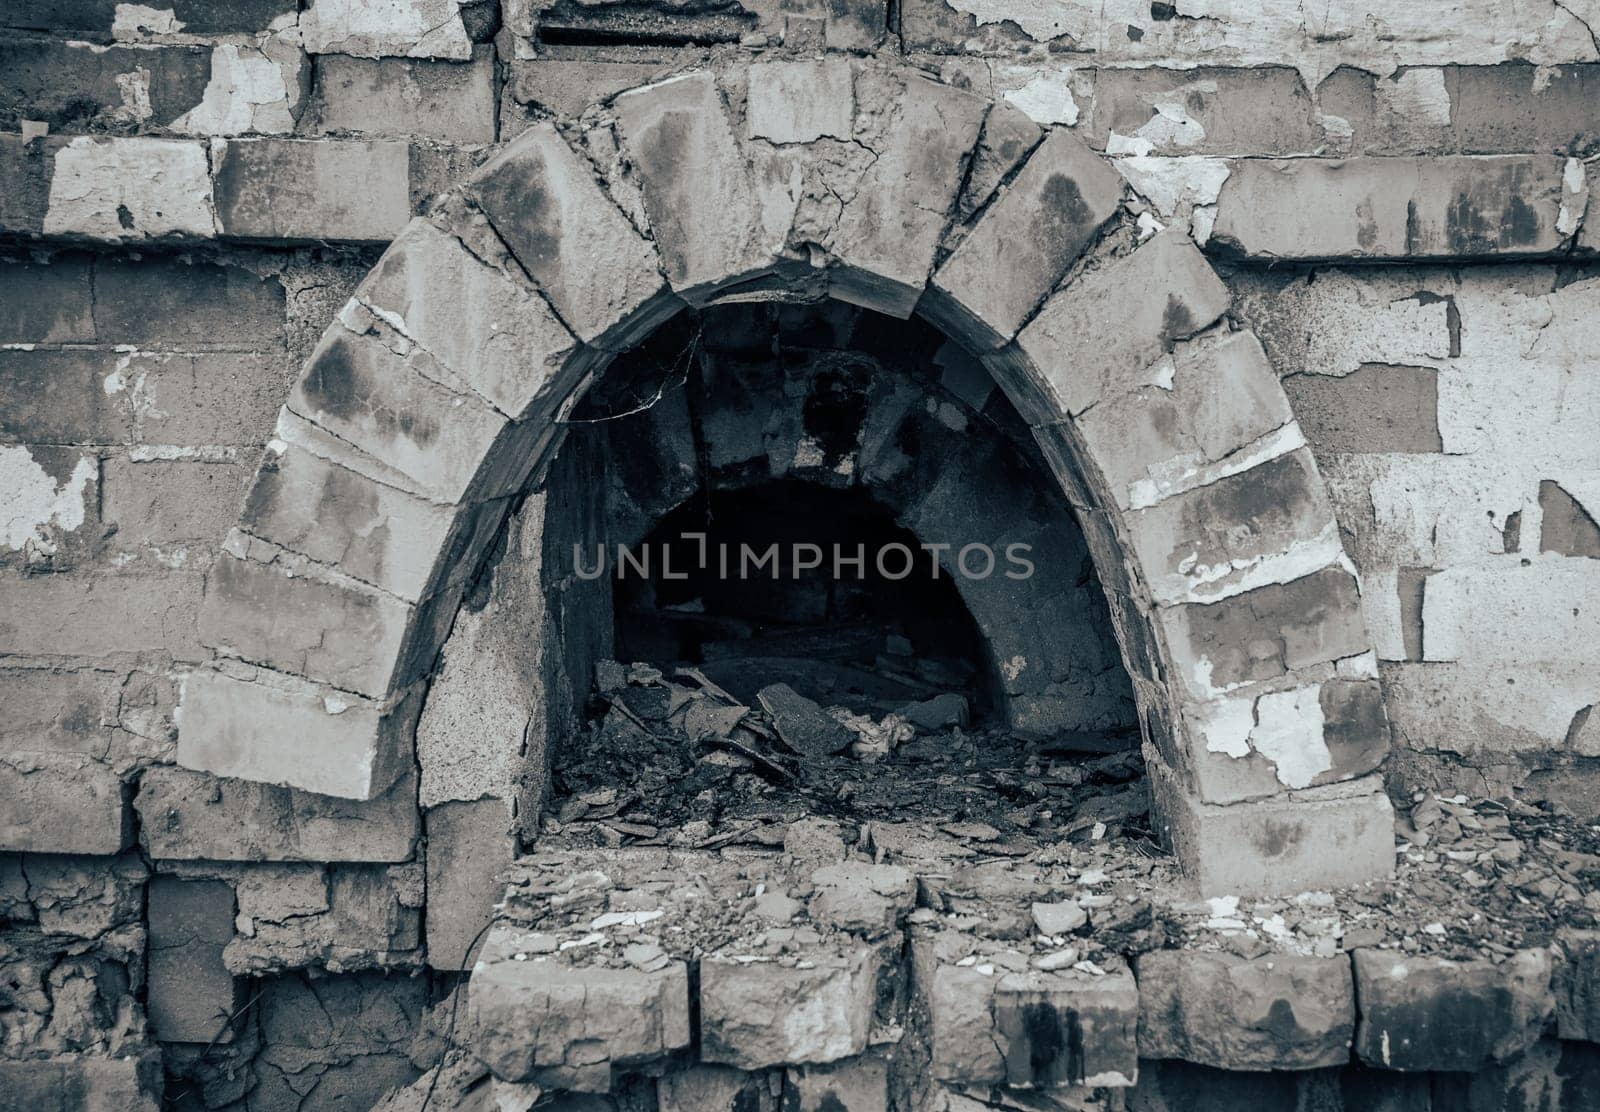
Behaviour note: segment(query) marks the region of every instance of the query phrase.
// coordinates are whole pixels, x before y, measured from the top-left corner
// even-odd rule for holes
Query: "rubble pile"
[[[966,697],[946,691],[872,715],[841,705],[826,708],[780,680],[761,687],[749,706],[698,669],[685,668],[669,679],[653,666],[602,662],[597,669],[601,714],[557,754],[543,831],[563,846],[669,845],[678,848],[781,847],[787,825],[809,815],[835,819],[849,845],[863,845],[863,827],[886,821],[981,855],[1022,857],[1065,842],[1103,840],[1125,829],[1154,853],[1144,821],[1149,809],[1141,757],[1129,738],[1115,734],[1068,734],[1032,739],[1002,728],[972,727]]]

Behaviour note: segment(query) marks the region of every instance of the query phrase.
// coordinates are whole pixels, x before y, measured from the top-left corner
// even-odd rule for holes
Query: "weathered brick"
[[[1327,149],[1317,152],[1332,155],[1375,155],[1390,156],[1435,155],[1455,149],[1451,134],[1451,101],[1447,71],[1436,67],[1411,67],[1381,76],[1356,66],[1341,66],[1319,84],[1316,101],[1329,131]]]
[[[1298,422],[1312,446],[1320,452],[1438,452],[1443,449],[1438,426],[1437,369],[1427,367],[1368,365],[1340,378],[1318,374],[1297,374],[1286,377],[1282,383]]]
[[[201,102],[210,77],[212,50],[199,46],[107,47],[43,38],[0,39],[0,127],[16,131],[21,119],[48,122],[53,132],[83,131],[96,124],[166,126]],[[129,85],[130,73],[138,85]]]
[[[1116,169],[1063,128],[1052,133],[1031,155],[1027,162],[935,274],[918,310],[971,346],[999,347],[1010,341],[1098,231],[1116,212],[1124,186]]]
[[[285,294],[279,277],[259,275],[241,267],[190,261],[181,257],[149,256],[137,259],[113,256],[95,261],[93,318],[98,342],[106,344],[135,344],[142,348],[183,351],[280,349],[284,339]]]
[[[186,677],[180,710],[178,762],[188,768],[300,788],[346,799],[371,800],[383,794],[410,766],[409,731],[415,720],[419,698],[414,692],[382,703],[257,669],[254,679],[243,679],[210,670],[199,670]]]
[[[48,261],[20,259],[0,260],[0,286],[7,294],[0,302],[0,344],[92,343],[96,339],[90,257],[77,254],[61,254]],[[12,395],[8,392],[0,396],[11,400]]]
[[[371,801],[353,800],[162,765],[145,770],[134,805],[139,814],[141,838],[147,853],[155,859],[243,861],[342,861],[397,862],[411,858],[420,830],[413,776],[404,775],[387,791]],[[206,728],[195,720],[194,729]]]
[[[1452,126],[1456,147],[1463,155],[1526,152],[1566,154],[1586,158],[1600,150],[1600,124],[1593,107],[1600,98],[1600,63],[1542,66],[1513,61],[1501,65],[1452,67],[1446,72],[1452,87]]]
[[[1272,679],[1291,671],[1364,653],[1370,650],[1355,579],[1339,567],[1330,567],[1286,583],[1266,585],[1219,602],[1158,608],[1155,621],[1166,629],[1173,670],[1190,695],[1202,699],[1238,684]]]
[[[492,929],[473,977],[474,990],[468,997],[468,1015],[475,1031],[474,1052],[500,1078],[583,1092],[609,1092],[614,1070],[663,1058],[690,1044],[687,968],[677,961],[656,972],[563,966],[548,960],[515,961],[519,932]]]
[[[194,635],[196,616],[203,592],[203,577],[190,571],[170,571],[163,574],[46,575],[9,578],[4,587],[8,606],[0,612],[0,654],[73,657],[89,660],[123,654],[145,654],[185,661],[200,660],[205,654]]]
[[[0,849],[34,853],[109,855],[119,853],[129,842],[131,831],[123,781],[113,769],[85,756],[22,752],[0,757],[0,786],[7,804],[0,810]]]
[[[788,967],[769,961],[742,963],[731,958],[706,957],[700,967],[701,1059],[749,1070],[784,1064],[822,1064],[859,1055],[867,1049],[886,951],[884,946],[855,943],[842,946],[836,953],[809,953],[809,968]]]
[[[918,986],[929,1002],[931,1045],[930,1073],[939,1080],[962,1085],[1006,1085],[1048,1089],[1072,1086],[1127,1087],[1138,1078],[1137,1046],[1138,994],[1132,975],[1125,966],[1098,977],[1077,970],[1017,972],[940,963],[927,971],[928,981]],[[924,976],[920,959],[917,974]]]
[[[442,503],[495,499],[516,492],[539,460],[536,448],[549,439],[551,429],[534,421],[514,426],[480,397],[454,389],[449,375],[423,348],[396,341],[408,354],[397,355],[375,322],[369,331],[360,334],[339,323],[330,328],[313,354],[285,407],[404,477],[410,487]]]
[[[137,13],[126,13],[118,20],[119,0],[13,0],[0,16],[1,26],[40,31],[83,31],[97,37],[108,37],[115,24],[130,30],[138,29]],[[296,0],[172,0],[159,10],[169,11],[185,32],[193,34],[263,31],[279,17],[296,12]]]
[[[228,1021],[242,1002],[239,983],[223,964],[223,949],[234,937],[234,893],[228,883],[158,876],[149,884],[147,917],[149,936],[146,1004],[154,1036],[164,1041],[203,1043],[231,1041],[234,1032]]]
[[[1585,664],[1592,667],[1600,660],[1600,644],[1593,635],[1593,615],[1600,611],[1600,583],[1587,559],[1548,557],[1535,561],[1508,554],[1476,565],[1446,568],[1427,578],[1422,598],[1423,660],[1477,663],[1549,663],[1553,665]],[[1516,631],[1516,637],[1485,637],[1485,631]]]
[[[517,855],[518,839],[512,828],[512,805],[506,800],[487,798],[478,800],[448,802],[432,808],[426,813],[428,914],[426,922],[427,963],[431,968],[443,970],[472,969],[481,947],[480,932],[491,919],[494,906],[504,892],[501,875]]]
[[[279,241],[319,241],[388,242],[412,216],[409,189],[410,158],[407,143],[396,141],[234,139],[221,142],[213,152],[218,231],[225,237]]]
[[[1074,424],[1083,444],[1106,479],[1116,504],[1126,510],[1142,507],[1207,480],[1215,480],[1250,457],[1252,446],[1258,458],[1295,446],[1289,425],[1294,418],[1259,342],[1251,332],[1239,331],[1174,345],[1171,381],[1146,385],[1104,400],[1083,413]]]
[[[1371,258],[1375,259],[1434,258],[1461,255],[1540,255],[1557,251],[1568,237],[1556,228],[1563,201],[1564,160],[1550,157],[1454,158],[1412,158],[1298,159],[1289,162],[1247,159],[1237,162],[1222,189],[1211,242],[1251,256],[1287,259]]]
[[[1156,602],[1211,601],[1267,584],[1285,582],[1324,568],[1342,558],[1342,549],[1336,524],[1310,451],[1300,449],[1125,515],[1132,550]]]
[[[773,270],[788,233],[796,199],[787,188],[761,188],[762,173],[782,174],[780,157],[764,151],[742,152],[724,111],[714,74],[703,71],[669,79],[620,96],[616,103],[627,156],[638,175],[666,275],[677,293],[696,304],[721,286],[760,278]],[[814,99],[851,92],[848,79],[837,89],[830,78],[839,62],[804,63],[804,74],[825,87],[808,89]],[[750,77],[758,109],[763,96],[762,85],[779,79],[773,71],[755,68]],[[847,126],[852,116],[848,101],[841,112]]]
[[[469,252],[458,238],[421,219],[412,221],[357,290],[355,297],[429,352],[487,402],[513,420],[548,418],[562,404],[591,361],[574,357],[579,344],[544,300],[515,270],[490,267]]]
[[[870,1054],[827,1065],[794,1067],[785,1071],[784,1109],[788,1112],[880,1112],[891,1107],[889,1084],[890,1063],[884,1056]]]
[[[1140,1058],[1176,1058],[1230,1070],[1285,1070],[1340,1066],[1348,1062],[1356,1018],[1354,987],[1349,961],[1345,957],[1319,958],[1282,954],[1249,960],[1231,954],[1160,950],[1141,955],[1136,968],[1140,997],[1138,1042]]]
[[[120,241],[210,239],[217,233],[211,176],[206,149],[201,142],[166,138],[79,136],[57,150],[43,230],[46,235],[97,240]]]
[[[119,1112],[158,1112],[163,1103],[163,1077],[161,1053],[155,1049],[110,1058],[84,1054],[0,1062],[0,1093],[8,1110],[50,1112],[97,1112],[102,1109],[115,1109]]]
[[[601,192],[590,167],[575,154],[552,125],[541,124],[527,130],[477,173],[466,190],[575,335],[586,343],[604,342],[612,351],[625,349],[672,313],[682,304],[667,294],[653,245],[636,232],[621,211]]]
[[[308,108],[309,131],[316,134],[352,132],[382,138],[424,137],[465,144],[488,144],[495,141],[495,59],[492,45],[475,46],[471,63],[393,58],[360,58],[334,53],[314,56],[316,97]]]
[[[210,571],[199,627],[200,639],[223,652],[378,699],[413,678],[401,657],[418,611],[400,599],[342,577],[315,574],[317,570],[273,563],[234,551],[238,546],[232,542]]]
[[[1228,309],[1229,293],[1186,233],[1172,228],[1151,238],[1129,255],[1109,260],[1082,275],[1050,298],[1011,346],[984,359],[1030,424],[1052,423],[1079,414],[1098,401],[1145,386],[1156,375],[1148,369],[1170,351],[1175,343],[1205,329]]]
[[[935,254],[960,187],[961,169],[976,145],[987,105],[976,95],[918,76],[907,76],[896,95],[901,116],[887,135],[871,139],[876,155],[823,242],[842,264],[829,276],[834,297],[901,318],[910,316],[932,270]],[[858,70],[856,96],[863,98],[892,94]]]
[[[1472,1071],[1515,1056],[1537,1042],[1556,1005],[1551,989],[1552,962],[1547,950],[1522,950],[1499,965],[1485,958],[1465,962],[1373,949],[1356,950],[1353,964],[1361,1012],[1354,1047],[1361,1060],[1379,1068],[1402,1071]]]
[[[46,667],[11,667],[0,670],[0,703],[6,707],[5,721],[0,722],[0,753],[47,753],[95,756],[114,764],[123,758],[127,741],[118,735],[124,696],[134,705],[128,708],[129,718],[148,722],[140,712],[156,713],[160,694],[147,675],[116,670],[74,670]]]
[[[318,456],[296,444],[285,444],[282,451],[270,451],[255,479],[241,513],[234,507],[240,529],[413,602],[434,594],[449,579],[459,581],[475,572],[479,556],[494,535],[507,507],[503,502],[488,503],[462,511],[417,497]],[[337,504],[340,514],[330,517],[325,509]]]
[[[233,524],[245,492],[248,473],[241,464],[176,461],[133,462],[121,457],[110,457],[102,463],[101,512],[104,523],[117,529],[110,545],[124,554],[153,556],[158,559],[199,566],[214,557]]]
[[[1288,896],[1305,890],[1332,889],[1389,877],[1393,869],[1393,808],[1376,777],[1301,791],[1268,799],[1219,806],[1195,800],[1156,753],[1146,745],[1146,761],[1151,775],[1154,806],[1164,837],[1188,876],[1195,878],[1203,895],[1247,894]]]
[[[1170,68],[1101,68],[1095,72],[1092,107],[1087,120],[1079,122],[1092,146],[1104,150],[1111,135],[1149,142],[1151,155],[1241,155],[1264,156],[1313,153],[1324,143],[1324,133],[1317,120],[1317,110],[1298,72],[1286,66]]]
[[[36,236],[43,232],[45,214],[48,208],[50,185],[54,175],[56,153],[66,142],[65,138],[38,137],[25,142],[20,135],[0,135],[0,232]]]

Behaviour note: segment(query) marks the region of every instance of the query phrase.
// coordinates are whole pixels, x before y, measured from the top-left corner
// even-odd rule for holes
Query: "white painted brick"
[[[1600,563],[1586,558],[1545,557],[1533,559],[1506,557],[1485,565],[1447,569],[1427,579],[1423,605],[1423,659],[1429,661],[1577,664],[1600,665]]]

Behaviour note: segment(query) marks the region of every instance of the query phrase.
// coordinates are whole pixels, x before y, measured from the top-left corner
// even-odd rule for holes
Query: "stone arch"
[[[1228,321],[1229,291],[1186,234],[1160,228],[1112,167],[1064,128],[1043,133],[1015,110],[883,60],[836,57],[742,62],[695,70],[618,95],[577,121],[537,123],[406,227],[324,335],[289,396],[245,507],[209,577],[200,633],[217,658],[185,681],[177,759],[187,767],[361,800],[382,793],[411,762],[411,734],[427,677],[471,574],[516,498],[546,466],[563,436],[560,419],[595,371],[688,303],[829,296],[902,318],[919,313],[976,356],[1024,417],[1084,526],[1134,687],[1161,821],[1184,864],[1208,890],[1281,891],[1367,879],[1391,868],[1390,809],[1374,771],[1387,751],[1387,724],[1358,590],[1315,464],[1258,341]]]

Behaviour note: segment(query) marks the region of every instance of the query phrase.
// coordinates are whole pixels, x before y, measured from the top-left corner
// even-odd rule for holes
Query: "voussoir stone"
[[[1349,1058],[1356,1017],[1353,979],[1347,958],[1318,958],[1279,953],[1250,961],[1233,954],[1164,950],[1143,954],[1137,961],[1137,977],[1140,995],[1139,1052],[1143,1059],[1177,1058],[1221,1069],[1254,1071],[1308,1069],[1343,1065]]]
[[[1498,964],[1486,959],[1461,961],[1364,948],[1354,953],[1356,987],[1361,1013],[1354,1046],[1361,1059],[1380,1068],[1401,1071],[1474,1071],[1525,1051],[1539,1040],[1556,1004],[1551,986],[1552,964],[1549,950],[1525,950]]]
[[[576,376],[570,368],[577,342],[543,298],[523,281],[478,259],[457,238],[426,220],[416,219],[407,226],[356,291],[356,297],[407,338],[412,339],[471,387],[477,395],[513,420],[548,414],[564,399]]]
[[[1186,233],[1174,227],[1153,236],[1129,254],[1109,259],[1079,274],[1053,295],[1011,345],[984,358],[999,381],[1013,383],[1014,400],[1029,423],[1047,424],[1075,417],[1096,403],[1165,378],[1165,368],[1154,367],[1178,342],[1207,328],[1226,311],[1231,301],[1227,288]]]
[[[972,346],[1001,347],[1013,337],[1099,230],[1117,212],[1124,181],[1115,168],[1068,130],[1058,129],[1049,135],[935,274],[920,310]]]
[[[654,246],[634,229],[622,211],[602,192],[592,168],[572,150],[551,123],[539,123],[522,134],[475,174],[466,190],[578,340],[623,351],[681,305],[667,293]]]
[[[255,669],[255,680],[202,668],[185,677],[179,715],[178,763],[187,768],[355,800],[374,800],[411,767],[411,729],[421,702],[414,691],[376,701],[264,669]]]

